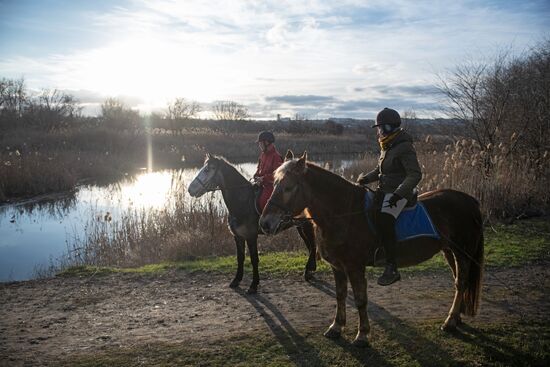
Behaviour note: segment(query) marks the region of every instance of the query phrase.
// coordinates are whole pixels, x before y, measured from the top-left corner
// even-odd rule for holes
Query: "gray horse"
[[[247,293],[256,293],[259,282],[257,241],[258,235],[263,233],[259,228],[259,216],[255,204],[256,198],[254,186],[233,166],[224,158],[207,154],[204,164],[188,187],[189,194],[193,197],[199,197],[210,191],[221,190],[224,201],[229,213],[228,220],[230,230],[234,237],[236,243],[238,268],[235,277],[229,286],[233,288],[238,286],[243,278],[244,250],[245,241],[248,247],[253,269],[253,280]],[[312,223],[306,222],[297,228],[300,235],[308,248],[309,256],[304,273],[306,281],[311,279],[313,273],[316,269],[316,250]]]

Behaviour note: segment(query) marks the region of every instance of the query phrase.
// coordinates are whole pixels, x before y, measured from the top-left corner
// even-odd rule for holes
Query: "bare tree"
[[[414,122],[418,119],[415,111],[413,108],[409,108],[403,112],[401,116],[402,124],[402,128],[407,130],[415,139],[420,137],[422,129],[418,126]]]
[[[233,101],[215,101],[213,108],[213,112],[217,120],[243,120],[249,117],[248,109],[243,105]]]
[[[507,70],[510,87],[512,91],[511,97],[512,101],[506,114],[508,118],[506,129],[513,133],[510,139],[510,152],[518,149],[529,153],[534,161],[540,159],[550,148],[550,39],[546,39],[531,49],[529,54],[524,58],[515,60]]]
[[[166,117],[169,121],[172,132],[178,133],[182,133],[181,127],[183,123],[187,120],[196,116],[201,110],[200,104],[194,101],[189,101],[183,98],[177,98],[168,104]]]
[[[74,96],[55,89],[44,89],[38,96],[30,100],[28,109],[27,120],[32,124],[37,126],[38,128],[50,131],[66,128],[75,118],[79,117],[82,110]]]
[[[506,68],[508,64],[508,52],[500,54],[492,64],[470,61],[457,66],[454,70],[443,76],[439,75],[439,82],[438,89],[447,99],[447,114],[451,117],[465,121],[472,132],[481,149],[487,153],[485,165],[486,169],[490,170],[492,153],[500,140],[505,117],[504,111],[510,102],[511,91],[506,80]]]
[[[184,98],[177,98],[168,104],[168,109],[167,118],[175,120],[183,120],[191,118],[196,116],[201,110],[200,104],[194,101],[189,101]]]
[[[447,99],[447,112],[450,116],[465,121],[473,133],[480,149],[484,152],[485,168],[489,171],[497,154],[525,156],[525,163],[536,163],[550,148],[550,39],[546,39],[523,55],[512,57],[508,51],[501,52],[492,62],[469,62],[458,66],[446,75],[439,76],[439,89]]]
[[[119,130],[133,130],[137,132],[138,129],[139,113],[129,108],[120,100],[116,98],[107,98],[101,106],[101,119],[106,123],[112,127]]]
[[[0,112],[4,115],[10,115],[10,117],[21,117],[27,102],[27,96],[24,79],[23,78],[17,79],[10,79],[2,78],[0,81]]]

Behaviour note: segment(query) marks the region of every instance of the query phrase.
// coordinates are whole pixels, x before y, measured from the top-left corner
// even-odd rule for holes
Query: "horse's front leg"
[[[258,269],[259,259],[257,247],[257,236],[246,240],[248,247],[249,252],[252,266],[253,270],[253,279],[251,284],[247,292],[247,293],[252,294],[257,293],[257,289],[259,282],[259,273]]]
[[[368,345],[368,334],[370,330],[370,326],[367,313],[367,305],[368,301],[367,296],[367,284],[365,276],[365,267],[361,265],[347,273],[353,290],[356,307],[358,308],[359,318],[359,323],[357,336],[353,342],[354,345],[360,347],[364,347]]]
[[[333,323],[323,335],[329,338],[339,338],[346,323],[346,308],[347,286],[348,279],[344,271],[336,269],[335,267],[332,267],[333,272],[335,280],[336,294],[337,305],[336,312]]]
[[[300,235],[307,247],[309,252],[309,256],[304,273],[304,279],[307,281],[311,280],[316,269],[316,250],[314,234],[313,225],[309,222],[305,222],[302,226],[298,226],[297,229]]]
[[[239,285],[242,280],[243,276],[244,256],[244,247],[245,241],[242,237],[234,236],[236,246],[237,254],[237,272],[233,280],[229,285],[231,288],[235,288]]]

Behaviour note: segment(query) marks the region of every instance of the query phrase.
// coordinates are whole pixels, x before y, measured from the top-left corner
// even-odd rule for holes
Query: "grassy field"
[[[547,217],[518,221],[511,225],[497,224],[485,228],[485,265],[489,267],[500,267],[521,266],[539,260],[550,259],[550,222]],[[210,271],[228,273],[233,273],[236,268],[236,261],[234,256],[220,256],[218,257],[207,257],[189,261],[171,262],[165,262],[131,268],[101,267],[84,265],[68,268],[59,274],[64,276],[75,275],[105,274],[115,272],[134,272],[155,274],[170,269],[177,269],[185,271]],[[307,252],[303,251],[279,251],[260,253],[260,265],[261,273],[279,276],[290,274],[298,274],[302,272],[307,261]],[[416,266],[402,269],[403,273],[425,271],[448,271],[448,266],[442,255],[438,254],[430,260]],[[321,261],[317,271],[328,272],[331,271],[326,263]],[[245,261],[245,270],[251,272],[251,267],[249,261]],[[367,271],[373,271],[370,267]]]

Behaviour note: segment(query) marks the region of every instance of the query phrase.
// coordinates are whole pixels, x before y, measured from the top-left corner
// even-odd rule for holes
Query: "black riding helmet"
[[[275,141],[275,137],[273,133],[269,131],[263,131],[259,133],[259,134],[256,142],[265,141],[266,141],[269,143],[274,143]]]
[[[395,130],[400,127],[401,123],[401,117],[397,111],[386,107],[381,111],[377,114],[376,121],[375,125],[371,126],[374,128],[375,127],[381,126],[385,133],[389,133]]]

